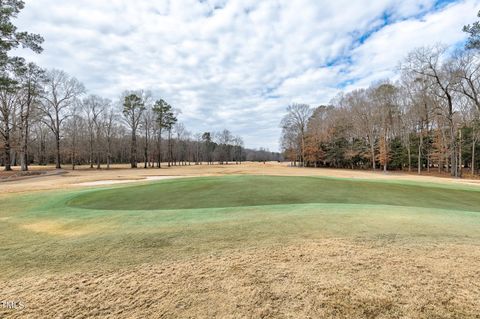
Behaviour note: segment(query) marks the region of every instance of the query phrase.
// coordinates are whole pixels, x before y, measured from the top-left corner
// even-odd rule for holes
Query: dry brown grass
[[[0,316],[15,318],[90,318],[336,318],[480,318],[480,247],[462,243],[403,245],[382,240],[375,242],[354,241],[342,239],[324,239],[297,243],[290,245],[247,249],[193,257],[187,260],[171,261],[160,264],[146,264],[133,268],[107,272],[98,270],[88,272],[38,278],[25,278],[2,284],[2,297],[23,301],[25,310],[2,310]]]
[[[25,224],[20,227],[33,232],[39,233],[43,233],[48,235],[66,237],[75,237],[87,235],[91,233],[97,233],[102,231],[102,227],[96,225],[92,225],[77,227],[71,227],[68,223],[55,221],[46,220],[37,222]]]

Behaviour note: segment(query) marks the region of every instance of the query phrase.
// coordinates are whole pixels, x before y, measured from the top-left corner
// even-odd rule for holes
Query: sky
[[[61,0],[26,0],[26,5],[16,21],[18,29],[40,34],[45,38],[44,51],[40,56],[23,49],[16,53],[46,68],[61,69],[83,82],[89,93],[109,98],[118,103],[121,91],[139,89],[150,90],[156,98],[162,98],[181,111],[179,118],[190,132],[219,131],[225,128],[242,137],[249,148],[266,148],[279,152],[280,129],[279,124],[287,106],[292,103],[306,103],[313,107],[327,103],[340,92],[368,86],[373,82],[395,77],[399,61],[411,50],[420,46],[441,43],[452,47],[462,45],[466,36],[461,30],[464,24],[474,22],[480,7],[480,0],[447,1],[421,0],[205,0]]]

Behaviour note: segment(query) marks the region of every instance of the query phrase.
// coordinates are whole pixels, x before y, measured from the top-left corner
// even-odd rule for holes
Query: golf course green
[[[253,206],[320,203],[383,205],[447,209],[474,211],[480,211],[480,192],[463,189],[441,188],[434,185],[415,185],[369,181],[311,177],[253,176],[227,176],[223,177],[209,177],[172,180],[151,184],[92,191],[79,195],[68,201],[68,205],[72,207],[105,210],[157,210],[211,208]]]

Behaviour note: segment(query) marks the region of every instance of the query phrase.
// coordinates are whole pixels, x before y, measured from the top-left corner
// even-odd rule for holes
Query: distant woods
[[[1,147],[4,155],[0,162],[8,170],[14,165],[21,164],[21,170],[28,170],[28,165],[32,163],[42,165],[53,163],[59,168],[66,164],[73,169],[78,165],[88,165],[92,168],[108,168],[115,163],[128,163],[135,169],[140,162],[144,168],[178,165],[220,163],[218,164],[240,163],[246,160],[278,160],[279,154],[266,151],[245,149],[243,139],[234,135],[229,131],[192,133],[178,120],[179,109],[175,108],[162,99],[154,100],[151,93],[147,91],[128,91],[123,93],[116,102],[94,95],[84,95],[85,89],[77,80],[58,70],[44,71],[34,86],[38,88],[28,107],[28,115],[19,100],[28,93],[26,88],[4,92],[2,98],[13,101],[9,106],[9,134]]]
[[[0,164],[6,170],[11,170],[11,166],[20,165],[25,172],[30,164],[44,165],[54,163],[58,169],[65,163],[75,170],[75,165],[88,165],[92,168],[109,168],[112,163],[129,163],[133,169],[141,162],[144,167],[161,167],[162,161],[166,166],[207,163],[239,163],[246,160],[278,160],[280,155],[262,150],[245,150],[243,140],[226,129],[220,132],[203,132],[194,134],[188,131],[178,119],[179,110],[162,99],[154,99],[151,92],[141,90],[124,92],[115,102],[96,95],[87,95],[84,85],[75,78],[60,70],[45,70],[34,64],[26,61],[22,58],[8,55],[12,49],[19,47],[27,48],[37,53],[42,53],[43,38],[39,35],[18,31],[12,22],[25,5],[22,0],[1,1],[0,21]]]
[[[480,26],[477,22],[463,28],[470,35],[464,49],[447,48],[440,45],[418,48],[409,53],[399,65],[399,75],[397,81],[385,80],[373,84],[368,88],[339,93],[329,104],[313,108],[303,104],[292,104],[287,109],[287,113],[281,122],[282,134],[281,142],[285,158],[295,165],[310,166],[391,170],[415,170],[419,173],[432,170],[444,171],[458,178],[465,171],[476,174],[480,165],[480,159],[477,153],[480,137]]]

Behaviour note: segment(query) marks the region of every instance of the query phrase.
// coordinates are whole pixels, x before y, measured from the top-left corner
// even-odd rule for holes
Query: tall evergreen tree
[[[123,113],[126,123],[130,127],[131,131],[131,137],[130,160],[131,168],[137,168],[137,145],[136,136],[138,127],[140,123],[142,113],[145,109],[145,106],[140,96],[136,94],[132,93],[125,96],[123,106]]]
[[[158,154],[157,161],[158,159],[157,167],[161,169],[162,154],[161,152],[162,134],[163,129],[168,129],[170,119],[169,118],[172,113],[172,106],[168,104],[165,100],[161,99],[156,101],[154,105],[153,110],[156,114],[156,119],[158,130]]]

